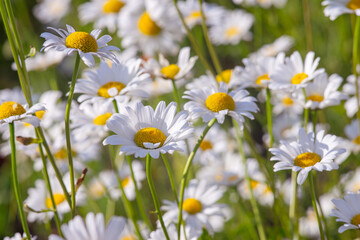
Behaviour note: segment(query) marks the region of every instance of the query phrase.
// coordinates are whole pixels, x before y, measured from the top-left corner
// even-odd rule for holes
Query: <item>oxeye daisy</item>
[[[180,231],[180,239],[178,240],[183,240],[187,239],[192,240],[197,240],[200,234],[198,233],[194,233],[194,231],[191,231],[190,227],[185,227],[185,230],[182,228]],[[166,240],[166,237],[164,233],[163,229],[156,229],[155,231],[151,232],[149,237],[148,240]],[[178,239],[178,236],[176,226],[173,224],[172,224],[166,228],[170,239]],[[184,231],[185,232],[185,236],[184,233]]]
[[[14,233],[16,234],[12,237],[5,237],[4,240],[21,240],[26,239],[26,235],[24,232],[22,236],[20,233]],[[31,236],[31,240],[36,240],[37,238],[37,236],[33,236],[32,238]]]
[[[294,40],[291,36],[284,35],[278,38],[272,43],[264,45],[254,53],[250,54],[250,58],[257,58],[261,56],[268,57],[274,57],[279,53],[288,51],[294,44]]]
[[[307,99],[305,101],[305,108],[316,109],[322,109],[331,106],[335,106],[340,104],[342,100],[346,99],[347,95],[338,91],[337,91],[341,84],[343,80],[338,74],[334,74],[328,77],[326,73],[323,73],[315,77],[313,81],[308,84],[305,88],[306,95]]]
[[[202,118],[204,122],[208,122],[215,117],[221,125],[224,121],[226,114],[232,117],[241,124],[245,121],[244,116],[253,119],[252,113],[257,112],[258,108],[255,102],[257,100],[253,97],[249,96],[249,92],[241,88],[236,89],[228,93],[228,87],[225,82],[221,82],[220,87],[212,86],[206,88],[187,91],[186,90],[183,97],[191,100],[184,105],[185,110],[190,112],[192,119]]]
[[[114,63],[110,65],[104,62],[101,62],[99,68],[91,69],[87,70],[83,73],[83,77],[79,79],[75,87],[75,93],[83,94],[77,99],[81,102],[87,101],[98,102],[100,101],[111,102],[115,99],[120,101],[124,101],[128,99],[128,97],[147,98],[149,94],[144,89],[143,85],[151,81],[149,74],[145,73],[141,66],[141,59],[132,59],[124,63]]]
[[[190,73],[198,57],[196,56],[190,57],[190,47],[184,47],[179,51],[178,60],[176,64],[170,64],[170,63],[161,53],[159,56],[159,60],[160,68],[156,69],[155,70],[154,74],[159,77],[166,79],[174,80],[178,80],[183,79],[186,75]]]
[[[119,16],[121,13],[123,8],[127,1],[125,0],[92,0],[79,6],[78,11],[79,9],[79,17],[82,23],[85,24],[92,22],[94,22],[94,27],[101,29],[107,28],[110,33],[114,33],[117,28],[117,23]]]
[[[330,215],[330,216],[337,217],[336,221],[339,222],[344,222],[344,223],[338,230],[339,233],[342,233],[347,230],[352,229],[360,229],[360,189],[357,193],[349,192],[346,196],[345,194],[344,199],[333,199],[332,201],[335,205],[336,209],[333,209],[331,214]]]
[[[64,238],[56,235],[50,235],[48,240],[71,240],[78,239],[80,235],[84,239],[101,240],[118,240],[125,226],[125,219],[122,217],[113,216],[110,220],[106,226],[104,217],[102,213],[95,214],[91,212],[86,215],[86,220],[84,221],[80,216],[76,216],[66,224],[63,224],[61,227],[62,233],[63,231]]]
[[[322,1],[322,5],[325,6],[324,12],[325,16],[329,17],[332,21],[336,19],[339,16],[345,14],[354,14],[358,16],[360,16],[360,1],[358,0],[324,0],[326,1]]]
[[[215,185],[208,184],[206,181],[193,179],[189,183],[188,187],[185,189],[183,207],[182,205],[183,213],[183,219],[185,222],[185,226],[187,226],[196,233],[201,232],[204,227],[210,234],[213,234],[216,227],[212,221],[214,217],[219,221],[223,223],[226,221],[226,214],[223,212],[226,211],[227,205],[219,203],[216,203],[222,198],[225,188]],[[177,203],[165,200],[161,209],[165,211],[163,218],[167,226],[168,224],[175,223],[178,219],[178,215],[179,209]]]
[[[242,4],[246,6],[254,6],[258,5],[263,8],[268,8],[272,6],[274,6],[278,8],[282,8],[287,2],[287,0],[233,0],[234,3],[238,4]]]
[[[296,89],[302,88],[306,86],[308,82],[321,73],[324,72],[324,69],[317,69],[320,59],[319,57],[314,60],[315,54],[314,52],[308,52],[305,58],[304,63],[301,57],[299,52],[295,51],[290,57],[285,59],[285,63],[279,66],[270,76],[272,80],[269,85],[269,88],[275,90],[282,90],[293,91]]]
[[[320,234],[317,220],[315,210],[314,212],[313,208],[308,208],[306,212],[306,216],[299,218],[299,231],[300,235],[309,238],[314,238],[318,239],[320,236]]]
[[[273,113],[276,115],[284,114],[289,115],[301,115],[303,112],[303,104],[299,98],[299,94],[295,95],[285,91],[273,91],[272,97],[271,101],[273,105]]]
[[[358,111],[358,106],[356,96],[356,89],[355,76],[353,75],[349,75],[346,80],[348,82],[344,84],[343,88],[343,92],[349,96],[349,99],[345,102],[344,106],[346,111],[347,116],[350,118],[354,116]],[[358,83],[360,83],[360,78],[358,78]]]
[[[50,27],[48,28],[56,33],[60,36],[47,32],[41,34],[40,36],[45,39],[42,50],[47,51],[53,49],[64,52],[68,55],[74,52],[78,52],[81,58],[87,66],[91,67],[95,65],[94,55],[102,59],[109,59],[117,63],[115,56],[111,51],[120,51],[117,47],[112,46],[108,46],[107,43],[112,39],[109,35],[105,35],[100,38],[99,37],[101,30],[97,29],[92,31],[90,34],[86,32],[76,31],[71,25],[66,25],[68,30],[61,29],[57,29]]]
[[[298,184],[303,184],[311,170],[322,171],[324,170],[329,171],[336,169],[338,169],[338,165],[334,162],[335,158],[346,150],[337,148],[339,143],[334,135],[329,134],[325,135],[325,131],[317,132],[315,140],[313,131],[306,135],[305,129],[301,128],[298,134],[298,141],[290,142],[280,141],[281,144],[279,148],[270,148],[269,150],[274,156],[271,157],[270,161],[279,161],[274,166],[274,171],[276,172],[282,170],[292,169],[294,171],[299,171],[297,179]]]
[[[249,31],[252,25],[253,25],[254,19],[253,15],[246,12],[242,10],[234,10],[232,11],[227,11],[223,14],[227,17],[222,18],[221,21],[209,29],[209,35],[211,40],[215,45],[230,44],[234,45],[238,44],[242,40],[247,40],[245,41],[251,40],[253,34]]]
[[[56,24],[69,12],[71,3],[71,0],[44,0],[38,4],[34,6],[33,11],[34,16],[42,23],[45,24]]]
[[[347,143],[343,145],[345,146],[346,145],[348,150],[356,154],[359,153],[360,149],[360,137],[359,124],[357,119],[354,119],[351,123],[345,126],[344,131],[347,138],[348,139],[344,140]]]
[[[144,158],[148,153],[153,158],[157,159],[161,153],[172,153],[176,150],[183,151],[183,140],[189,138],[193,130],[190,125],[187,119],[189,115],[184,111],[180,112],[176,114],[176,103],[172,102],[167,106],[162,100],[157,106],[155,112],[151,106],[145,106],[141,103],[137,103],[135,108],[126,107],[122,114],[115,114],[108,120],[107,125],[108,128],[116,134],[106,138],[103,143],[105,145],[121,145],[120,150],[120,154],[130,155],[134,154],[137,157]]]
[[[175,54],[178,50],[178,42],[183,38],[183,31],[181,31],[181,23],[172,2],[170,1],[149,1],[139,0],[135,2],[131,0],[124,8],[124,12],[119,19],[119,30],[118,34],[122,39],[122,46],[126,48],[134,46],[140,51],[147,56],[153,56],[157,53],[169,54]]]
[[[6,101],[0,100],[0,125],[5,123],[7,124],[12,123],[15,121],[20,121],[28,123],[34,126],[35,127],[39,126],[40,122],[39,118],[35,116],[36,113],[42,111],[44,112],[46,109],[44,105],[42,104],[36,104],[29,108],[27,104],[23,105],[13,101]]]

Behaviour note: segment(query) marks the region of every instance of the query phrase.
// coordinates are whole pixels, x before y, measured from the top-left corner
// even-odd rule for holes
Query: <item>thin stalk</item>
[[[178,194],[177,196],[176,186],[174,182],[174,179],[170,164],[169,163],[167,158],[165,154],[161,153],[162,158],[166,167],[170,182],[172,190],[174,194],[174,196],[178,205],[179,205]]]
[[[135,177],[132,165],[131,157],[130,156],[126,156],[126,160],[127,159],[131,174],[131,177],[134,184],[136,196],[137,205],[141,215],[145,223],[151,231],[153,228],[151,224],[145,211],[144,206],[137,183]]]
[[[113,103],[114,109],[116,113],[119,113],[119,109],[117,103],[117,102],[114,98]]]
[[[315,109],[316,110],[312,110],[312,122],[313,126],[314,138],[314,142],[316,138],[316,133],[317,117],[317,110]]]
[[[312,31],[311,22],[310,11],[309,0],[302,0],[303,10],[303,15],[306,35],[306,39],[307,51],[309,51],[313,50],[313,46]]]
[[[202,0],[198,0],[200,12],[201,14],[202,23],[201,24],[205,40],[208,50],[210,54],[211,58],[216,70],[217,74],[220,74],[222,71],[221,65],[213,46],[208,35],[208,32],[205,19],[205,16],[204,16]]]
[[[75,197],[76,193],[75,186],[75,180],[73,164],[72,153],[70,134],[70,112],[75,88],[80,62],[80,56],[81,55],[77,54],[75,64],[74,70],[73,74],[70,88],[67,102],[66,106],[65,117],[65,132],[66,140],[67,152],[69,164],[70,179],[71,187],[71,212],[73,218],[75,215],[76,198]]]
[[[3,1],[0,1],[0,10],[5,29],[7,37],[9,41],[11,50],[13,55],[14,61],[16,63],[17,69],[20,85],[24,93],[25,98],[29,105],[30,107],[32,104],[31,94],[29,90],[29,86],[27,85],[28,81],[26,80],[26,76],[22,70],[22,67],[20,62],[19,57],[18,51],[14,40],[13,34],[10,27],[7,15],[5,6]]]
[[[60,227],[61,225],[60,219],[57,211],[57,207],[55,202],[53,193],[50,181],[49,175],[47,169],[47,164],[45,156],[42,148],[42,144],[40,142],[38,145],[41,158],[43,166],[43,172],[44,178],[50,197],[53,208],[55,222],[58,232],[61,237],[64,237]]]
[[[298,222],[296,209],[297,203],[297,172],[293,171],[292,170],[291,181],[291,195],[289,212],[290,224],[290,232],[294,233],[293,234],[292,238],[293,240],[297,240],[299,239]]]
[[[269,88],[266,88],[266,113],[267,119],[268,131],[270,139],[269,147],[272,148],[274,140],[272,126],[272,112],[271,97],[271,93]]]
[[[187,25],[177,4],[177,0],[173,0],[174,4],[175,7],[181,21],[187,33],[187,35],[193,47],[201,62],[202,62],[206,69],[209,69],[214,76],[216,75],[214,70],[209,63],[206,58],[201,51],[199,46],[195,39],[195,38],[191,31]]]
[[[158,200],[155,188],[152,180],[151,171],[151,156],[148,154],[147,153],[146,160],[146,171],[147,179],[151,193],[155,207],[157,215],[159,220],[165,236],[167,240],[170,240],[166,227],[163,220],[160,208],[159,200]]]
[[[20,191],[17,174],[16,155],[15,134],[15,129],[13,121],[12,123],[9,123],[10,136],[11,152],[11,164],[13,181],[13,185],[17,204],[23,229],[25,233],[28,240],[32,239],[31,238],[24,211],[23,206],[23,202],[21,196]]]
[[[214,124],[216,122],[216,118],[215,118],[211,120],[210,120],[207,125],[203,132],[199,138],[193,150],[190,154],[188,158],[182,175],[180,191],[179,208],[178,220],[177,227],[178,235],[178,239],[180,239],[180,230],[182,222],[182,207],[184,199],[184,194],[187,177],[191,167],[193,159],[199,147],[207,133]]]
[[[125,193],[124,186],[122,185],[122,181],[118,173],[115,169],[117,169],[115,159],[117,158],[113,158],[113,167],[115,171],[116,176],[118,181],[119,187],[121,191],[121,197],[124,205],[125,211],[128,217],[132,220],[135,230],[136,234],[137,234],[139,239],[142,240],[143,240],[138,224],[135,218],[134,212],[130,202]]]
[[[177,104],[177,110],[178,112],[181,111],[181,99],[180,99],[178,90],[176,85],[175,80],[171,79],[172,84],[173,88],[173,92],[174,98]]]
[[[357,108],[358,106],[357,117],[360,128],[360,104],[359,87],[357,67],[359,58],[358,59],[359,50],[359,46],[360,26],[360,16],[357,16],[356,18],[356,22],[355,26],[353,42],[353,70],[353,74],[355,77],[355,94],[357,101]]]
[[[319,227],[320,235],[321,240],[325,240],[323,228],[319,214],[317,206],[317,203],[315,191],[313,181],[313,175],[311,171],[309,174],[309,185],[311,193],[312,202],[314,210],[316,214],[317,219]]]
[[[306,133],[307,131],[308,124],[309,118],[309,110],[308,108],[304,108],[304,128]],[[303,87],[303,93],[305,101],[307,100],[307,95],[305,90]]]
[[[66,200],[68,202],[70,209],[71,207],[71,199],[70,194],[69,194],[63,181],[63,177],[61,173],[56,164],[53,154],[52,154],[49,146],[45,138],[42,128],[38,127],[37,126],[36,131],[37,133],[43,146],[44,147],[48,158],[55,172],[55,174],[59,182],[65,196]]]
[[[245,152],[244,153],[243,145],[242,136],[240,128],[237,122],[233,121],[236,131],[238,145],[241,156],[244,169],[245,176],[245,180],[250,193],[250,200],[256,223],[259,236],[260,240],[264,240],[267,238],[266,237],[262,221],[261,220],[260,212],[258,206],[258,205],[254,196],[253,190],[251,186],[251,183],[247,168]]]
[[[115,202],[110,196],[109,198],[108,196],[107,201],[105,216],[105,221],[108,222],[114,214],[115,210]]]

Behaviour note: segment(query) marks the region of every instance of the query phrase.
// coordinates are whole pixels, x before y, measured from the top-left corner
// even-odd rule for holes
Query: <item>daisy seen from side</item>
[[[360,2],[357,0],[326,0],[322,1],[322,6],[325,6],[324,12],[325,16],[329,17],[331,21],[335,21],[334,20],[341,15],[346,14],[354,14],[358,16],[360,16]]]

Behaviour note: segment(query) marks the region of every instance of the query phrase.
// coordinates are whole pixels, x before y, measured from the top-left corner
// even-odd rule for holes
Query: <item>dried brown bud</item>
[[[16,140],[24,145],[29,145],[34,143],[38,143],[38,140],[33,138],[29,137],[16,136]]]

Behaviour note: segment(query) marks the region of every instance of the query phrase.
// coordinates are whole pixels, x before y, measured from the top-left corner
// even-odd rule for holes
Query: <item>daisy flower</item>
[[[347,99],[347,95],[338,91],[337,91],[341,84],[343,80],[338,74],[332,74],[329,78],[326,73],[322,73],[313,79],[314,80],[308,84],[305,88],[306,96],[307,98],[305,102],[305,108],[309,108],[313,110],[316,109],[322,109],[331,106],[335,106],[340,104],[342,100]]]
[[[20,233],[14,233],[16,234],[12,237],[6,237],[2,240],[20,240],[27,239],[26,236],[26,235],[24,232],[22,236]],[[31,237],[31,240],[36,240],[37,238],[38,237],[35,236]]]
[[[232,11],[227,11],[223,14],[227,17],[221,19],[216,25],[212,26],[209,30],[209,36],[211,40],[215,45],[230,44],[234,45],[239,44],[240,40],[244,40],[249,41],[252,37],[252,33],[249,31],[254,21],[254,16],[242,10],[234,10]]]
[[[254,53],[250,54],[250,58],[257,58],[261,56],[268,57],[273,57],[280,53],[281,52],[285,52],[289,50],[294,44],[294,40],[291,36],[283,35],[275,40],[273,43],[264,45]]]
[[[161,54],[159,54],[159,67],[154,69],[154,73],[155,75],[164,79],[177,80],[183,79],[186,75],[190,73],[198,57],[196,56],[190,57],[190,47],[185,47],[180,50],[178,57],[178,60],[176,64],[170,64],[170,62]]]
[[[180,1],[178,2],[178,6],[184,18],[185,22],[190,29],[196,26],[196,25],[200,25],[202,21],[201,13],[198,1],[194,0],[188,0],[184,1]],[[220,21],[223,16],[224,16],[225,10],[223,7],[213,4],[211,4],[203,2],[202,5],[203,11],[205,16],[206,24],[210,26],[215,24]]]
[[[184,226],[188,226],[196,233],[200,232],[201,234],[203,227],[212,234],[214,233],[214,226],[211,219],[214,217],[221,222],[225,222],[225,216],[224,211],[228,205],[217,203],[222,197],[225,189],[216,185],[211,185],[204,181],[199,181],[194,179],[189,182],[189,186],[185,189],[183,207],[182,205],[183,213],[183,219],[187,225]],[[160,208],[165,211],[163,218],[166,225],[174,223],[178,220],[178,215],[179,209],[177,203],[164,200],[165,205]]]
[[[243,4],[247,6],[254,6],[258,5],[263,8],[268,8],[272,6],[274,6],[278,8],[280,8],[284,7],[287,2],[287,0],[233,0],[234,3],[239,4]]]
[[[323,170],[330,171],[338,168],[338,166],[333,160],[346,150],[337,148],[339,143],[334,135],[329,134],[325,135],[325,131],[317,132],[315,140],[313,131],[306,135],[305,129],[301,128],[298,133],[299,139],[293,142],[280,141],[281,144],[279,148],[270,148],[269,150],[273,155],[270,160],[273,161],[279,161],[274,166],[274,171],[276,172],[282,170],[291,169],[294,171],[299,171],[297,182],[299,185],[303,184],[307,177],[309,172],[313,169],[322,172]]]
[[[91,1],[83,4],[78,7],[80,21],[84,24],[91,23],[89,22],[94,22],[94,27],[101,29],[107,28],[110,33],[114,33],[117,27],[117,22],[120,15],[125,4],[126,4],[126,0],[91,0]]]
[[[356,170],[346,174],[342,176],[340,180],[340,184],[342,184],[344,188],[344,192],[353,192],[355,193],[359,191],[360,189],[360,168],[357,168]]]
[[[45,106],[42,104],[36,104],[29,108],[27,104],[23,105],[13,101],[6,101],[0,100],[0,125],[3,124],[8,123],[6,124],[12,123],[15,121],[20,121],[28,123],[34,126],[35,127],[39,126],[40,122],[40,120],[38,117],[34,116],[37,112],[46,110]]]
[[[338,230],[339,233],[343,233],[345,231],[349,229],[360,229],[360,189],[357,193],[349,192],[346,196],[345,194],[344,199],[333,199],[332,201],[335,205],[336,209],[333,209],[331,214],[330,215],[330,216],[337,217],[336,221],[339,222],[344,222],[344,223]]]
[[[350,141],[349,141],[347,145],[350,146],[350,150],[356,154],[360,151],[360,137],[359,124],[357,119],[354,119],[350,124],[346,125],[344,130],[345,134]]]
[[[193,130],[190,125],[187,119],[188,115],[184,110],[176,114],[176,103],[172,102],[166,107],[165,101],[161,101],[157,106],[155,112],[151,106],[145,106],[141,103],[137,103],[135,108],[126,107],[122,114],[115,114],[108,120],[107,125],[108,128],[116,134],[106,138],[103,143],[105,145],[121,145],[120,150],[120,154],[130,155],[134,154],[137,157],[144,158],[148,153],[153,158],[157,159],[161,153],[165,153],[168,152],[172,154],[175,150],[183,151],[182,141],[190,137]]]
[[[347,83],[344,84],[343,88],[343,92],[349,96],[349,99],[345,102],[344,106],[348,117],[351,118],[358,112],[358,106],[356,96],[355,77],[354,75],[351,75],[347,77]],[[360,78],[358,78],[358,82],[360,82]]]
[[[287,116],[294,115],[301,115],[303,112],[303,104],[299,98],[299,94],[292,94],[285,91],[273,91],[271,98],[271,101],[273,105],[273,112],[275,115],[286,114]],[[276,124],[276,120],[275,123],[273,124]]]
[[[313,208],[308,208],[306,212],[306,216],[302,217],[299,218],[299,231],[300,235],[309,238],[314,238],[318,239],[320,237],[319,226],[318,228],[318,223],[315,211],[314,212]]]
[[[44,181],[42,180],[35,180],[35,188],[28,188],[28,198],[24,201],[26,205],[37,211],[53,209],[52,201],[49,195],[48,190]],[[59,214],[61,216],[66,213],[70,212],[70,208],[62,189],[60,184],[55,175],[50,175],[50,182],[56,207]],[[29,222],[34,222],[36,221],[41,222],[45,222],[52,218],[54,215],[52,211],[40,212],[41,213],[29,211],[27,218]],[[76,204],[79,206],[84,204],[85,196],[81,186],[76,193]],[[68,173],[63,176],[63,180],[66,188],[70,191],[70,176]]]
[[[183,31],[179,31],[181,28],[181,24],[176,11],[171,1],[151,1],[139,0],[135,2],[131,0],[124,8],[124,12],[119,19],[119,30],[118,34],[122,39],[122,46],[126,48],[134,46],[140,51],[147,56],[153,56],[157,53],[170,54],[175,54],[178,50],[178,42],[183,38]]]
[[[40,36],[45,39],[42,50],[47,51],[53,49],[57,51],[65,52],[68,56],[69,55],[74,52],[78,52],[81,58],[87,66],[91,67],[95,65],[94,55],[102,59],[106,58],[111,60],[117,62],[115,55],[110,51],[120,51],[117,47],[112,46],[108,46],[107,43],[112,39],[109,35],[105,35],[100,38],[99,37],[101,30],[97,29],[92,31],[90,34],[85,32],[77,31],[70,25],[66,25],[68,30],[61,29],[57,29],[50,27],[48,27],[60,36],[47,32],[43,33]]]
[[[115,99],[123,101],[129,97],[147,98],[148,94],[144,89],[143,85],[151,81],[149,74],[145,73],[141,66],[141,59],[132,59],[124,63],[114,63],[110,65],[104,62],[101,62],[99,67],[94,69],[89,69],[84,72],[82,78],[78,79],[74,92],[77,93],[82,94],[78,99],[79,102],[89,101],[96,102],[102,101],[111,102]]]
[[[360,4],[358,0],[326,0],[322,2],[322,6],[326,6],[323,13],[333,21],[339,16],[345,14],[354,14],[358,16],[360,16]]]
[[[63,231],[64,238],[53,234],[49,236],[49,240],[72,240],[81,238],[81,239],[104,240],[118,240],[119,236],[122,232],[125,226],[125,219],[122,217],[113,216],[108,223],[107,227],[102,213],[95,214],[91,212],[86,215],[86,220],[84,221],[80,216],[76,216],[66,224],[63,224],[61,227],[62,233]]]
[[[269,88],[273,90],[281,90],[285,89],[291,91],[301,88],[305,87],[309,81],[324,71],[324,69],[317,69],[320,59],[319,57],[314,60],[315,54],[314,52],[308,52],[305,58],[304,63],[299,53],[300,52],[295,51],[290,57],[285,59],[285,63],[278,67],[270,76],[272,80],[269,85]]]
[[[121,195],[121,191],[117,187],[118,182],[116,177],[113,171],[109,170],[105,170],[100,172],[98,177],[95,177],[92,179],[87,187],[88,194],[95,199],[102,197],[107,193],[109,194],[112,199],[117,200]]]
[[[184,236],[184,231],[183,226],[180,231],[180,239],[178,240],[186,240],[184,239],[192,240],[196,240],[200,237],[199,234],[194,233],[194,231],[191,231],[190,227],[185,227],[185,234]],[[148,240],[166,240],[166,237],[162,228],[158,229],[156,229],[156,230],[150,233],[150,238],[149,236]],[[178,235],[176,227],[174,224],[172,224],[166,228],[170,239],[178,239]]]
[[[257,100],[249,95],[248,91],[240,88],[234,90],[228,93],[228,87],[225,82],[221,82],[219,87],[211,86],[206,88],[190,90],[185,92],[183,97],[191,100],[184,105],[184,109],[190,112],[192,119],[202,118],[204,122],[208,122],[215,117],[221,125],[224,121],[226,114],[232,117],[241,124],[245,121],[244,116],[253,119],[252,113],[257,112],[258,108],[255,102]]]
[[[56,24],[69,12],[71,3],[71,0],[44,0],[38,4],[34,6],[33,11],[34,16],[42,23],[45,24]]]
[[[124,164],[119,170],[118,173],[120,177],[122,180],[122,185],[124,188],[125,193],[129,200],[134,200],[136,197],[135,187],[134,182],[131,176],[131,172],[130,168],[128,164]],[[141,189],[142,186],[141,181],[143,181],[146,177],[143,166],[140,161],[136,160],[132,160],[132,166],[134,173],[135,180],[138,188]]]

